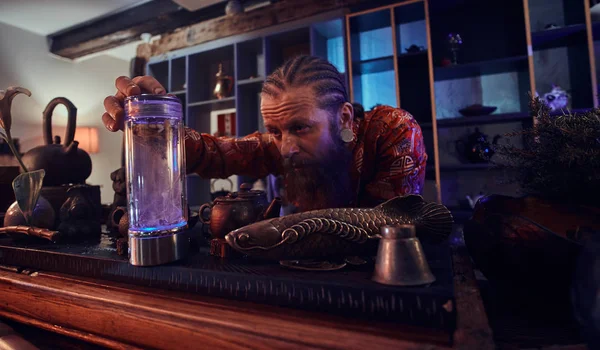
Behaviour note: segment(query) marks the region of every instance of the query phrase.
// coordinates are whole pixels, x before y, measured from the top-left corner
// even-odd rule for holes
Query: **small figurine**
[[[67,191],[68,198],[60,208],[60,223],[58,230],[70,238],[78,239],[79,238],[88,238],[94,236],[99,236],[101,232],[101,215],[102,209],[100,205],[100,192],[98,186],[82,185],[71,186]]]
[[[125,169],[126,168],[122,167],[110,173],[110,177],[113,182],[112,187],[114,191],[113,203],[111,204],[109,212],[112,213],[106,219],[106,223],[111,231],[118,231],[118,221],[116,226],[113,225],[113,221],[112,214],[118,207],[126,207],[127,205],[126,182],[126,178]]]
[[[457,34],[450,33],[448,36],[447,43],[448,41],[449,48],[452,54],[452,64],[454,65],[458,64],[457,55],[460,48],[460,45],[463,43],[460,34],[456,33]]]
[[[423,46],[418,46],[414,44],[407,48],[405,48],[405,49],[407,53],[413,53],[420,52],[425,50],[427,49]]]
[[[550,92],[544,94],[542,100],[550,109],[551,111],[555,111],[563,109],[567,107],[569,99],[568,93],[563,89],[559,86],[553,84]],[[537,91],[535,96],[538,96]]]

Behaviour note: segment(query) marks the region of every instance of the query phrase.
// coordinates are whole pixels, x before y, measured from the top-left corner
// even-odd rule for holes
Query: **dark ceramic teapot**
[[[63,97],[57,97],[49,102],[43,113],[43,133],[45,145],[36,147],[27,152],[23,157],[23,162],[29,171],[45,169],[45,176],[43,182],[43,186],[54,186],[68,184],[83,184],[91,173],[92,167],[91,157],[83,150],[78,148],[78,142],[74,140],[76,125],[77,110],[71,101]],[[59,136],[52,137],[52,114],[55,108],[58,104],[62,104],[68,109],[68,119],[64,144],[62,144]]]
[[[494,153],[492,145],[496,145],[498,140],[502,136],[498,135],[494,136],[492,143],[489,142],[486,135],[481,132],[476,128],[474,133],[470,134],[467,138],[466,142],[463,140],[456,141],[457,152],[464,155],[469,162],[476,163],[482,163],[489,162]]]
[[[224,196],[216,198],[213,203],[206,203],[201,206],[199,212],[200,220],[205,224],[210,226],[211,234],[213,238],[224,238],[225,235],[235,229],[266,219],[278,217],[281,206],[281,199],[276,197],[269,204],[265,191],[251,190],[251,184],[245,183],[240,186],[239,192],[234,192]],[[202,212],[210,208],[210,217],[205,219]]]

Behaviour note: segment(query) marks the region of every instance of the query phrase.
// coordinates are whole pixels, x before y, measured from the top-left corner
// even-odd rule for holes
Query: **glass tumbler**
[[[140,95],[125,98],[125,147],[129,226],[128,233],[129,239],[130,261],[131,265],[146,266],[163,264],[184,258],[189,246],[189,240],[185,232],[188,216],[186,190],[186,172],[184,148],[184,128],[182,118],[182,107],[180,101],[175,97],[164,95]]]

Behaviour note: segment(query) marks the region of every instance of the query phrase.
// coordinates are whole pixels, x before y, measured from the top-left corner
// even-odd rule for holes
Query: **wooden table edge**
[[[494,342],[468,253],[464,246],[454,246],[452,250],[457,326],[452,346],[440,339],[439,335],[428,334],[422,329],[364,321],[346,320],[337,316],[187,294],[55,273],[21,270],[14,267],[0,268],[0,316],[26,324],[109,348],[160,347],[168,343],[153,340],[153,332],[140,326],[141,323],[170,330],[167,338],[179,341],[178,348],[194,348],[194,343],[232,348],[290,348],[357,349],[365,347],[372,349],[385,348],[408,349],[494,349]],[[88,319],[97,318],[97,325]],[[71,311],[61,311],[56,305]]]

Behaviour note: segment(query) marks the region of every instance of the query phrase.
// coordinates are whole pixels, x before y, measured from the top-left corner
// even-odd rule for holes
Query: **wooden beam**
[[[77,25],[56,33],[51,34],[47,37],[51,53],[70,59],[74,59],[140,40],[141,34],[146,33],[153,35],[163,34],[184,26],[221,16],[225,13],[225,3],[220,3],[195,12],[190,12],[182,8],[170,0],[151,0],[138,5],[123,9]]]
[[[301,2],[297,0],[281,0],[267,7],[232,16],[223,16],[181,28],[170,34],[164,35],[158,40],[151,44],[151,56],[157,56],[171,51],[188,47],[223,38],[253,31],[280,24],[313,16],[323,12],[339,9],[368,2],[368,0],[305,0]],[[148,51],[146,47],[144,51]]]
[[[223,299],[211,298],[156,289],[135,287],[122,284],[27,270],[20,273],[0,269],[0,316],[5,318],[101,346],[118,349],[147,348],[208,349],[299,349],[303,348],[320,349],[449,349],[448,339],[437,332],[421,328],[407,327],[389,322],[385,323],[331,316],[323,313],[307,312]]]

